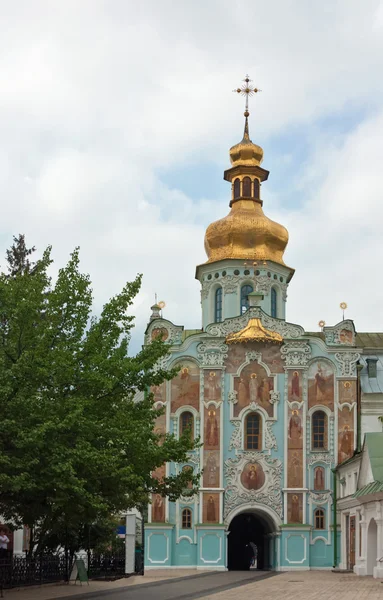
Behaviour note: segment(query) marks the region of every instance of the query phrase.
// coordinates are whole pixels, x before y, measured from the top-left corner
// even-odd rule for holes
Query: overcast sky
[[[206,260],[202,242],[207,224],[227,214],[230,190],[222,176],[229,163],[228,148],[243,137],[243,99],[232,93],[247,72],[262,91],[251,103],[250,137],[265,149],[263,166],[272,173],[263,188],[264,213],[288,227],[290,239],[284,260],[297,270],[289,288],[287,319],[315,331],[320,318],[330,325],[340,321],[339,303],[346,300],[358,331],[382,331],[383,179],[383,2],[379,0],[259,0],[140,0],[0,0],[0,184],[2,203],[0,227],[1,255],[11,243],[13,234],[25,233],[28,243],[42,249],[51,243],[57,266],[62,266],[75,246],[80,245],[83,271],[89,272],[94,285],[95,311],[139,271],[144,274],[143,288],[134,308],[137,317],[132,349],[140,345],[156,292],[167,305],[163,316],[191,328],[201,326],[199,284],[194,278],[196,265]]]

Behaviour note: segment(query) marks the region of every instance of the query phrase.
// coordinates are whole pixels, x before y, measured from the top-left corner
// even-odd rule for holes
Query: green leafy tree
[[[134,356],[127,355],[133,317],[127,313],[140,288],[141,276],[129,283],[105,304],[99,317],[92,316],[92,292],[89,277],[79,271],[79,250],[75,250],[66,266],[60,269],[55,284],[50,279],[51,247],[47,248],[42,257],[31,265],[23,236],[19,236],[14,249],[8,255],[10,273],[0,276],[0,513],[17,524],[28,524],[32,529],[31,550],[37,543],[37,552],[45,547],[47,536],[58,530],[66,547],[73,532],[131,507],[140,508],[150,500],[151,493],[159,493],[174,500],[184,492],[189,482],[198,486],[198,476],[186,470],[158,481],[151,475],[156,468],[169,461],[185,462],[195,444],[186,433],[178,440],[169,434],[160,439],[154,432],[154,424],[159,412],[154,409],[150,387],[173,378],[177,371],[158,367],[168,350],[163,340],[155,340]],[[135,400],[137,392],[145,392],[140,402]]]

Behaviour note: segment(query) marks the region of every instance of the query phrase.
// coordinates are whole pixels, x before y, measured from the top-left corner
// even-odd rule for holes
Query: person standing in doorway
[[[0,528],[0,559],[5,559],[7,556],[7,552],[8,544],[10,541],[8,537],[4,528]]]

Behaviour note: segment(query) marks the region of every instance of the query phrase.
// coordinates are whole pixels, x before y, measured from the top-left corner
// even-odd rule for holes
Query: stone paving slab
[[[359,577],[353,574],[340,574],[327,571],[302,571],[300,572],[288,572],[282,573],[275,577],[259,581],[211,595],[205,596],[203,600],[247,600],[251,599],[284,600],[383,600],[383,584],[380,580],[369,577]]]
[[[47,584],[38,586],[9,589],[4,590],[4,600],[52,600],[75,597],[76,596],[89,594],[93,592],[102,593],[109,591],[116,591],[128,587],[167,580],[206,574],[194,569],[161,569],[159,570],[150,570],[146,571],[144,576],[137,575],[112,581],[90,581],[89,585],[76,583],[64,584]]]

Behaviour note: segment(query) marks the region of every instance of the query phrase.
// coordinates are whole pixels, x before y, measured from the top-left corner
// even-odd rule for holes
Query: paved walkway
[[[274,600],[320,600],[383,600],[383,583],[371,577],[359,577],[353,574],[341,574],[324,571],[305,571],[303,572],[286,572],[274,577],[249,584],[242,587],[211,595],[205,596],[203,600],[250,600],[248,598]]]
[[[5,590],[4,595],[5,600],[55,600],[67,598],[87,600],[88,598],[118,600],[145,600],[153,597],[160,600],[204,598],[204,600],[248,600],[252,598],[272,600],[330,600],[383,600],[383,583],[370,577],[358,577],[352,574],[341,574],[324,571],[289,572],[270,577],[271,573],[253,572],[227,572],[203,573],[199,571],[178,569],[166,571],[148,571],[144,577],[137,576],[112,582],[91,582],[89,586],[71,585],[53,585],[17,590]]]
[[[4,600],[53,600],[65,598],[70,598],[79,595],[84,595],[84,600],[86,599],[86,594],[101,592],[105,596],[105,592],[109,591],[113,592],[123,588],[150,583],[154,583],[170,579],[193,576],[201,573],[201,571],[186,569],[182,569],[166,570],[162,569],[160,570],[150,570],[146,571],[144,576],[133,576],[112,581],[90,581],[89,585],[76,583],[77,584],[48,584],[41,586],[27,587],[16,589],[4,590]]]

